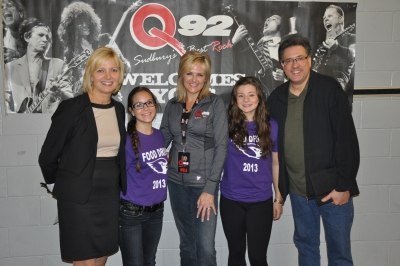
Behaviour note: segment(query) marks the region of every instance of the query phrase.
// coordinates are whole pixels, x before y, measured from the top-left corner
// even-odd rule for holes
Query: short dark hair
[[[326,8],[326,10],[332,8],[336,10],[336,11],[339,15],[340,16],[344,17],[344,12],[342,8],[336,5],[332,5],[334,4],[330,5]]]
[[[32,32],[34,28],[39,27],[44,27],[48,29],[51,35],[51,33],[50,28],[45,24],[37,19],[38,18],[34,18],[30,17],[32,18],[28,18],[22,22],[19,28],[19,30],[20,40],[22,41],[24,49],[28,48],[27,47],[27,43],[24,37],[25,37],[25,34],[27,34],[26,36],[30,38]]]
[[[295,46],[299,46],[297,45],[303,46],[306,51],[307,55],[307,56],[311,54],[311,47],[310,43],[308,39],[302,36],[297,34],[292,34],[294,35],[289,35],[285,37],[279,46],[278,52],[279,54],[279,60],[281,61],[283,60],[283,56],[284,50],[290,47]]]

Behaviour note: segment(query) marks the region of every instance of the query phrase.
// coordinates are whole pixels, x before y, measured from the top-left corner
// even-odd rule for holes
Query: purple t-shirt
[[[139,140],[140,138],[139,156],[141,172],[139,174],[136,170],[136,157],[131,144],[131,138],[127,132],[125,149],[126,157],[127,185],[127,192],[125,196],[121,193],[121,198],[129,201],[135,204],[143,206],[151,206],[165,200],[167,196],[167,166],[168,164],[163,134],[157,129],[153,128],[153,133],[150,135],[146,135],[138,132]]]
[[[220,187],[222,195],[229,199],[242,202],[258,202],[266,200],[272,197],[272,153],[268,154],[266,159],[261,158],[261,150],[257,147],[258,139],[256,132],[256,125],[254,121],[246,122],[249,135],[249,138],[247,142],[247,148],[238,150],[232,140],[229,141],[227,158],[225,162],[224,171]],[[271,128],[272,149],[273,153],[278,151],[278,145],[277,141],[278,135],[278,126],[277,121],[271,118],[270,120]]]

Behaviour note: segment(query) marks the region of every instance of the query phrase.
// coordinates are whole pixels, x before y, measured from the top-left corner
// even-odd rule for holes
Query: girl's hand
[[[282,204],[277,201],[276,200],[273,204],[273,219],[274,221],[279,220],[283,212],[283,204]]]

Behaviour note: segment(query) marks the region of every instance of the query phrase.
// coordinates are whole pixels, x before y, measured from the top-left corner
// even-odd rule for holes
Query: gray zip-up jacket
[[[182,102],[178,102],[174,96],[166,105],[162,120],[160,129],[164,135],[166,148],[172,143],[169,155],[170,160],[168,168],[168,176],[169,180],[183,185],[192,186],[204,186],[203,192],[214,195],[215,190],[219,184],[227,152],[228,136],[228,126],[226,109],[222,99],[215,94],[211,94],[210,97],[205,97],[196,105],[193,108],[188,121],[186,137],[187,141],[185,151],[190,153],[190,173],[178,173],[178,152],[182,152],[183,148],[182,143],[181,118],[183,110]]]

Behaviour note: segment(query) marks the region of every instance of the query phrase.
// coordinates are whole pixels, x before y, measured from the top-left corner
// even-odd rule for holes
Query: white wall
[[[50,115],[13,115],[5,116],[3,95],[0,96],[0,266],[17,266],[21,265],[40,266],[68,265],[60,261],[58,238],[58,226],[52,225],[56,212],[56,203],[38,184],[43,180],[37,162],[37,158],[46,133],[50,124]],[[361,150],[361,165],[358,177],[361,195],[354,200],[356,214],[352,234],[352,246],[355,265],[372,266],[400,265],[400,118],[400,95],[393,97],[355,97],[353,107],[353,115],[359,138]],[[362,0],[358,2],[357,23],[357,38],[356,87],[400,86],[400,0]],[[288,201],[284,208],[284,214],[280,221],[274,223],[271,242],[268,254],[270,265],[297,265],[297,252],[292,242],[293,225],[290,206]],[[157,265],[170,266],[179,265],[179,240],[168,201],[165,213],[163,232],[157,256]],[[228,251],[221,224],[219,222],[216,240],[218,265],[226,265]],[[108,266],[122,265],[119,253],[110,258]],[[321,248],[323,266],[327,264],[325,246],[323,242]],[[4,82],[0,77],[0,92]],[[324,241],[322,232],[321,241]]]

